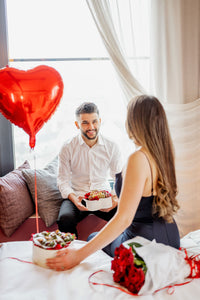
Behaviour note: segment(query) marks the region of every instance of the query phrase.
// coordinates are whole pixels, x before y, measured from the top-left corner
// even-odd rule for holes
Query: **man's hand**
[[[104,209],[99,210],[103,212],[108,212],[115,208],[118,204],[119,200],[117,196],[115,195],[110,196],[112,197],[112,205],[110,208]]]
[[[84,211],[88,211],[88,208],[87,208],[81,203],[84,198],[81,196],[80,195],[77,199],[77,202],[75,204],[79,210]]]
[[[87,209],[81,202],[84,198],[81,196],[78,197],[74,194],[70,194],[68,197],[73,203],[80,211],[88,211],[88,207]]]

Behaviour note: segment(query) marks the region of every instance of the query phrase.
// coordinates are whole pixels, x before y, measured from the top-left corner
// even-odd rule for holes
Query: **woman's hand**
[[[62,251],[58,251],[56,257],[47,259],[46,262],[46,266],[47,264],[48,268],[58,271],[64,271],[72,268],[79,264],[81,262],[80,258],[80,254],[78,254],[78,250],[77,249],[67,248],[67,249]]]

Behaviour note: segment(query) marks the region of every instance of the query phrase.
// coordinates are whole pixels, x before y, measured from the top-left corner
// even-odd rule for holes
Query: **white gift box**
[[[108,198],[101,198],[98,200],[88,200],[86,199],[82,200],[85,201],[86,205],[87,208],[91,211],[95,211],[97,210],[110,208],[112,205],[112,198],[110,197],[106,197]]]
[[[65,250],[67,248],[63,248],[55,250],[51,250],[45,249],[37,246],[33,244],[33,250],[32,259],[33,263],[34,263],[44,268],[48,268],[46,264],[46,259],[49,258],[55,257],[57,252]]]

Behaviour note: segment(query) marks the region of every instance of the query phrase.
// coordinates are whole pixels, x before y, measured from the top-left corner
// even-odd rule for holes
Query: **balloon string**
[[[36,232],[39,233],[39,228],[38,213],[38,208],[37,193],[37,183],[36,168],[36,157],[34,154],[34,161],[35,177],[35,205],[36,221]]]

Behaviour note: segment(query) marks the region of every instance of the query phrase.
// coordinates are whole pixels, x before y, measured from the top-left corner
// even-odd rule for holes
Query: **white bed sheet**
[[[0,249],[0,300],[58,300],[65,300],[69,299],[76,300],[99,300],[103,299],[116,300],[121,300],[138,299],[137,297],[126,294],[116,289],[105,286],[96,285],[89,285],[88,280],[89,276],[94,272],[102,269],[110,272],[106,273],[98,273],[92,280],[99,280],[99,282],[113,284],[112,277],[110,270],[110,266],[111,258],[102,251],[99,251],[89,257],[72,270],[61,272],[57,272],[49,269],[45,269],[38,266],[17,261],[6,257],[14,257],[28,261],[32,261],[32,242],[10,242],[8,243],[3,243]],[[175,291],[172,295],[168,294],[166,289],[153,295],[140,296],[139,299],[144,300],[186,300],[191,299],[195,300],[200,299],[200,279],[196,279],[186,285],[175,287]],[[200,230],[191,233],[181,239],[181,246],[187,249],[190,255],[200,253]],[[82,247],[85,242],[81,241],[75,241],[72,247]]]

